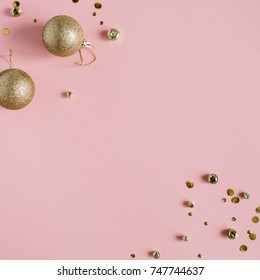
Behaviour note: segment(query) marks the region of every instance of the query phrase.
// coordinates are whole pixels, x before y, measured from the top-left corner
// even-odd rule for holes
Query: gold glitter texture
[[[63,16],[57,16],[49,20],[44,27],[42,35],[43,42],[48,51],[55,55],[63,57],[69,56],[74,54],[79,51],[82,46],[83,38],[83,31],[80,25],[76,20],[71,17],[62,15]]]
[[[11,110],[15,110],[20,109],[28,105],[32,100],[34,96],[35,90],[35,86],[33,81],[31,77],[25,72],[19,69],[8,69],[0,72],[0,105],[6,108]]]

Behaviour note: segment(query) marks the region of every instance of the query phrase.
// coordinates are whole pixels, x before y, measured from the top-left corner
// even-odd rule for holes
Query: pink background
[[[199,0],[195,1],[173,0],[155,1],[149,0],[102,0],[103,8],[95,11],[94,1],[81,0],[75,4],[71,0],[21,1],[22,16],[15,18],[8,13],[13,1],[2,0],[0,4],[0,28],[10,28],[10,36],[0,35],[0,71],[8,68],[9,47],[13,49],[13,67],[22,69],[31,75],[36,85],[36,94],[32,103],[23,110],[9,111],[0,107],[0,170],[1,174],[0,193],[0,259],[129,259],[133,252],[137,259],[151,259],[150,251],[159,250],[162,259],[196,259],[200,252],[205,259],[260,259],[260,235],[256,241],[248,240],[247,230],[260,234],[259,225],[251,222],[256,207],[260,205],[259,171],[260,161],[260,0]],[[71,16],[78,20],[84,29],[86,39],[95,45],[98,60],[89,67],[78,67],[74,65],[79,55],[63,58],[52,56],[44,47],[41,40],[41,32],[44,25],[51,17],[63,14]],[[241,199],[239,205],[232,204],[226,194],[227,188],[234,188],[237,194],[244,191],[252,193],[250,200]],[[113,42],[103,36],[110,27],[117,27],[121,32],[120,40]],[[228,228],[236,228],[240,237],[232,242],[221,233]],[[210,172],[218,173],[219,183],[215,185],[207,184],[202,177]],[[192,218],[186,214],[191,210],[183,204],[188,199],[196,202]],[[75,98],[64,98],[62,94],[73,90]],[[240,253],[239,248],[243,243],[249,247],[247,253]],[[178,235],[188,235],[191,241],[185,242],[178,239]],[[188,189],[184,183],[189,180],[195,183],[194,189]],[[91,55],[84,50],[85,58],[91,60]],[[222,197],[228,198],[226,203],[221,202]],[[237,218],[236,222],[231,221],[232,216]],[[39,23],[32,23],[35,17]],[[100,27],[99,20],[105,21]],[[203,225],[207,219],[209,226]],[[91,16],[96,11],[97,17]]]

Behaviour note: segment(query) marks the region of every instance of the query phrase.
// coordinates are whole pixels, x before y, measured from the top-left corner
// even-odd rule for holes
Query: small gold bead
[[[189,201],[187,204],[188,207],[193,208],[195,207],[195,202]]]
[[[236,218],[234,217],[231,218],[232,221],[236,221]]]
[[[205,220],[204,225],[207,226],[208,224],[207,220],[206,222]]]
[[[189,212],[188,215],[191,216],[192,216],[192,212]]]
[[[113,41],[118,39],[120,35],[120,34],[119,30],[115,28],[110,28],[112,29],[109,29],[107,33],[107,37],[111,40],[113,40]]]
[[[234,194],[234,190],[232,189],[228,189],[227,192],[228,197],[229,196],[233,196]]]
[[[259,217],[255,216],[252,218],[252,222],[254,223],[258,223],[259,221]]]
[[[218,176],[215,174],[209,174],[207,178],[207,181],[212,184],[216,184],[218,181]]]
[[[74,97],[74,93],[70,91],[66,93],[67,97],[72,98]]]
[[[131,254],[131,258],[135,258],[135,254]]]
[[[250,197],[250,193],[246,192],[245,193],[244,191],[243,196],[245,199],[249,199]]]
[[[249,235],[250,240],[256,240],[257,236],[255,235],[257,234],[251,233]]]
[[[237,238],[238,236],[237,231],[235,229],[231,229],[228,231],[228,235],[229,239],[233,240]]]
[[[187,236],[183,236],[182,239],[184,241],[189,241],[189,237]]]
[[[198,258],[202,258],[202,254],[198,254]]]
[[[260,214],[260,207],[257,207],[256,209],[256,213]]]
[[[160,257],[160,253],[157,251],[153,251],[152,256],[154,257],[152,258],[159,259]]]
[[[188,188],[193,188],[194,187],[194,183],[192,182],[188,181],[187,180],[186,185]]]
[[[222,202],[226,202],[226,198],[222,198],[221,200]]]
[[[102,8],[102,4],[98,2],[94,4],[94,7],[97,9],[101,9]]]
[[[239,203],[240,200],[239,197],[234,197],[231,199],[232,203],[236,204]]]
[[[247,246],[245,245],[241,245],[240,248],[241,253],[242,252],[246,252],[247,250]]]

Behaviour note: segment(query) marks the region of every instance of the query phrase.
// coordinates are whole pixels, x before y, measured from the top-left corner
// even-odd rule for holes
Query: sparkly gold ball
[[[1,106],[11,110],[15,110],[20,109],[28,105],[32,100],[34,96],[35,90],[35,86],[33,81],[31,77],[25,72],[19,69],[8,69],[0,72],[0,104]]]
[[[57,56],[64,57],[72,55],[76,53],[81,48],[83,40],[83,35],[84,37],[83,31],[80,25],[74,18],[65,15],[61,15],[52,18],[45,24],[42,35],[43,42],[48,51]]]

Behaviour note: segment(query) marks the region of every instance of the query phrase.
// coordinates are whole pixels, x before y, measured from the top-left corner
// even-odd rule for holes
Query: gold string
[[[84,61],[82,53],[82,50],[80,49],[79,48],[80,62],[76,62],[74,63],[80,66],[87,66],[95,62],[96,61],[96,57],[95,53],[91,50],[92,53],[94,58],[93,59],[91,62],[84,64],[83,65]]]
[[[14,50],[10,49],[9,60],[10,66],[10,70],[12,67],[12,61],[13,51]]]

